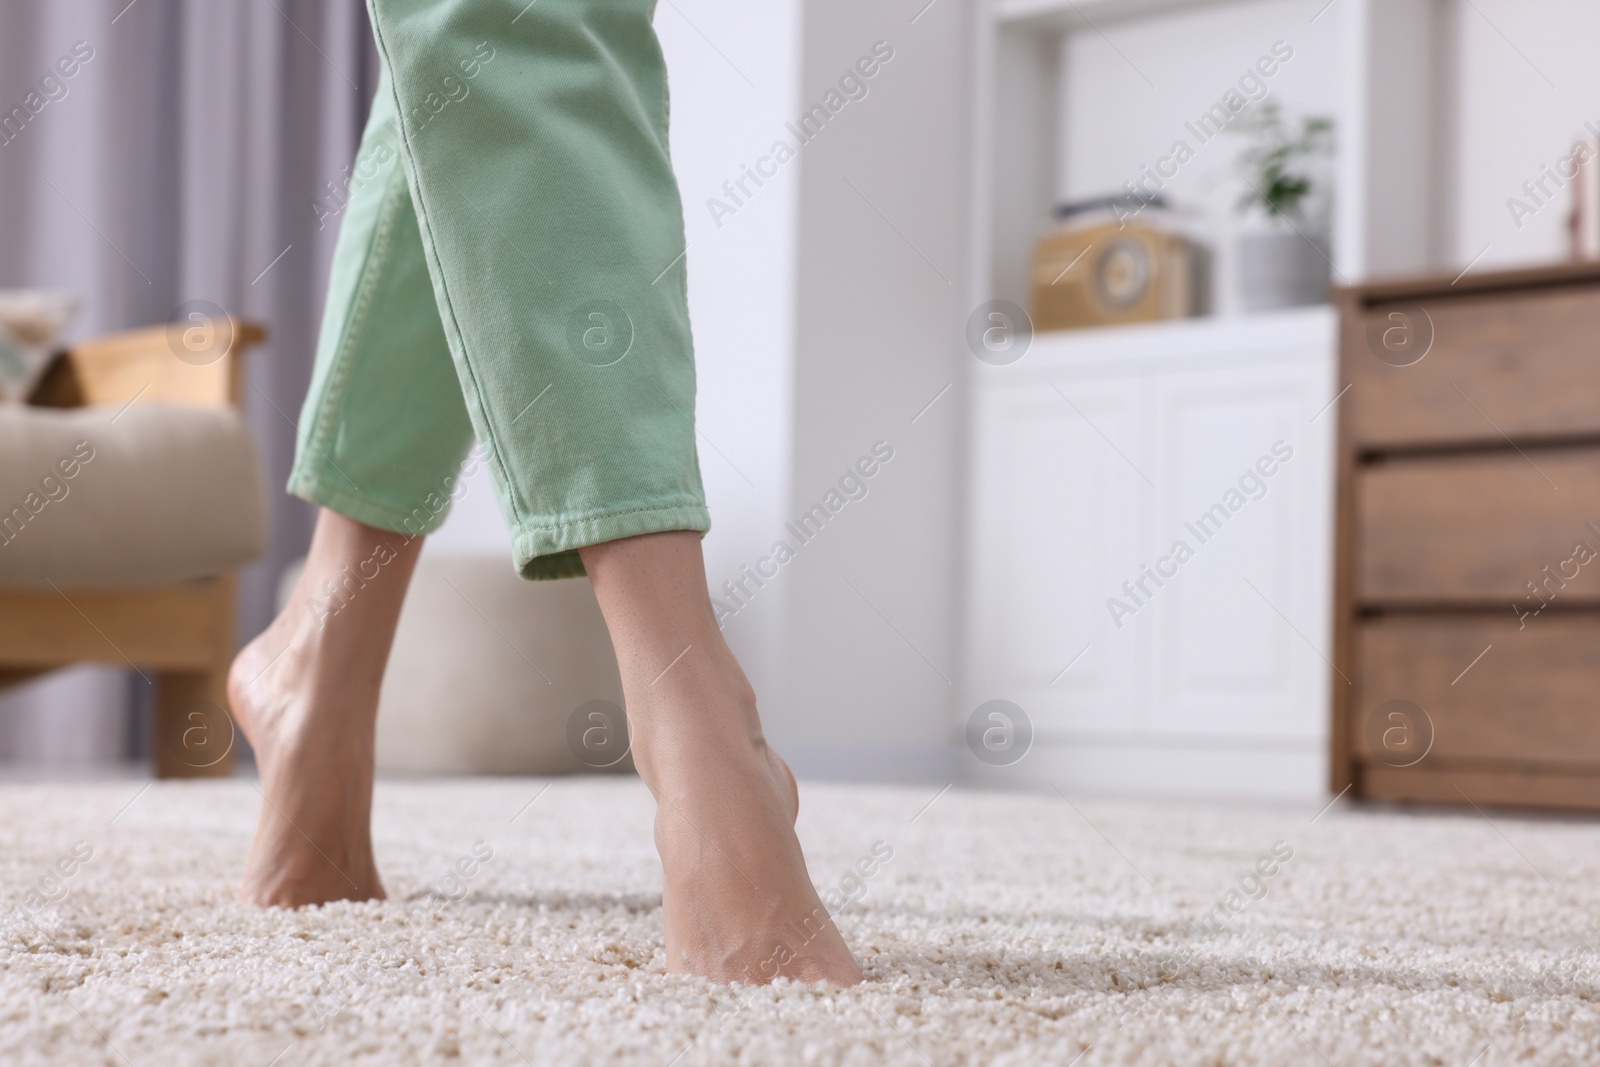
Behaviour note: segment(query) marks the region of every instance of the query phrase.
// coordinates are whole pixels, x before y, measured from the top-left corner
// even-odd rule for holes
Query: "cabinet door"
[[[1330,634],[1332,465],[1330,448],[1333,413],[1318,415],[1331,394],[1327,364],[1307,361],[1266,368],[1222,368],[1163,376],[1154,387],[1150,433],[1156,441],[1159,500],[1153,527],[1143,531],[1151,554],[1183,544],[1192,552],[1134,621],[1147,628],[1138,636],[1151,643],[1150,723],[1159,733],[1309,738],[1324,735]]]
[[[1038,731],[1096,729],[1127,730],[1135,725],[1134,678],[1138,670],[1136,646],[1107,640],[1105,592],[1134,573],[1140,515],[1153,501],[1140,470],[1148,470],[1148,438],[1139,428],[1140,389],[1136,378],[1107,383],[1053,385],[1038,381],[979,392],[976,405],[974,495],[971,523],[971,612],[968,693],[975,702],[1002,696],[1023,705]]]

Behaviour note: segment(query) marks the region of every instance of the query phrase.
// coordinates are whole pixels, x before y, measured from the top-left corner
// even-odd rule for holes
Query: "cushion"
[[[137,402],[125,408],[107,406],[64,410],[0,404],[0,588],[118,588],[160,586],[224,573],[258,557],[265,550],[267,531],[266,496],[261,472],[251,436],[233,410]]]

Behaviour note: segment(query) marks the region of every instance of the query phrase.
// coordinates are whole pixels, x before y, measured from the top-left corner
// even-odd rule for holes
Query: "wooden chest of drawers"
[[[1339,435],[1331,788],[1371,799],[1600,809],[1600,265],[1582,264],[1512,272],[1375,284],[1341,290]]]

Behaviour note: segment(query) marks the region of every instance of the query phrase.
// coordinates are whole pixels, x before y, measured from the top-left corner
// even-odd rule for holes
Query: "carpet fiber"
[[[0,1058],[4,1063],[292,1065],[366,1063],[629,1064],[682,1067],[705,1063],[1270,1065],[1600,1064],[1600,825],[1485,814],[1403,815],[1334,805],[1329,811],[1119,803],[953,790],[806,786],[800,827],[818,885],[848,902],[837,919],[869,976],[859,989],[717,987],[664,974],[650,797],[635,780],[381,782],[375,807],[378,852],[391,900],[291,912],[247,910],[232,902],[260,799],[251,782],[0,786],[0,887],[7,925],[0,949]]]

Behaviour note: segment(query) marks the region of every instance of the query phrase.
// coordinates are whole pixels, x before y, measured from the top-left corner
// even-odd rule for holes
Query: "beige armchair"
[[[266,336],[259,326],[227,318],[208,323],[204,345],[196,346],[193,324],[151,327],[83,343],[59,356],[25,405],[0,405],[0,690],[73,663],[94,662],[132,667],[155,686],[154,771],[161,777],[218,776],[229,774],[237,738],[227,710],[225,679],[234,649],[235,570],[264,551],[267,525],[264,485],[254,446],[238,415],[241,356]]]

